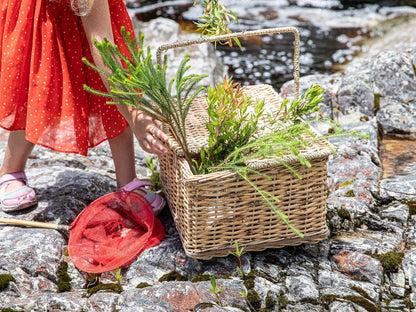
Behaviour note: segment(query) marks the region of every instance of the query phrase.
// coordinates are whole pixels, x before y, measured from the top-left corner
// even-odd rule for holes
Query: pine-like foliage
[[[153,64],[150,48],[145,52],[143,45],[144,35],[140,36],[138,49],[136,39],[131,40],[131,34],[122,27],[121,32],[129,50],[131,57],[122,54],[117,46],[113,46],[106,38],[101,43],[95,40],[94,42],[108,70],[102,70],[84,58],[85,63],[100,73],[106,75],[111,86],[111,90],[107,93],[92,89],[88,85],[83,88],[92,93],[112,98],[109,104],[123,104],[135,106],[152,117],[168,125],[173,134],[185,152],[188,162],[192,163],[189,156],[185,126],[185,120],[193,100],[205,87],[201,87],[194,91],[196,85],[208,75],[186,74],[190,67],[188,63],[189,57],[184,58],[180,65],[175,78],[168,82],[166,77],[167,63],[167,55],[164,59],[163,65]],[[175,85],[176,92],[172,92]]]

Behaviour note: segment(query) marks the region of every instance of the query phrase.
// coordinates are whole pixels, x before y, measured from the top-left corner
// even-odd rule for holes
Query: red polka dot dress
[[[86,155],[89,148],[120,134],[125,130],[127,123],[115,106],[106,104],[108,99],[87,93],[83,88],[84,83],[103,92],[105,88],[98,73],[85,65],[82,61],[83,55],[92,61],[89,46],[82,27],[81,19],[74,14],[68,0],[0,0],[0,70],[0,127],[9,130],[26,130],[26,138],[33,143],[58,151]],[[119,46],[123,53],[128,54],[120,32],[122,25],[133,34],[133,28],[123,0],[109,0],[111,17],[115,43]]]

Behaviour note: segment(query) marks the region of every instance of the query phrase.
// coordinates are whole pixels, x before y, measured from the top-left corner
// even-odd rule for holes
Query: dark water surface
[[[386,2],[380,2],[376,4],[363,4],[359,1],[333,0],[222,0],[225,6],[231,9],[239,18],[240,24],[232,23],[230,28],[235,31],[292,26],[299,28],[301,39],[301,75],[320,73],[330,73],[336,71],[339,65],[349,61],[357,54],[361,52],[361,45],[369,38],[379,35],[381,31],[377,29],[384,22],[406,15],[411,8],[407,7],[395,7]],[[267,83],[273,85],[277,89],[285,82],[292,79],[293,63],[293,34],[274,34],[242,40],[243,46],[242,52],[238,47],[232,47],[217,45],[217,52],[229,69],[229,73],[233,76],[235,80],[245,84]],[[130,2],[126,5],[140,20],[147,21],[161,16],[173,19],[179,22],[184,30],[188,31],[194,29],[193,23],[201,14],[202,6],[193,7],[194,0],[140,0],[135,2]]]

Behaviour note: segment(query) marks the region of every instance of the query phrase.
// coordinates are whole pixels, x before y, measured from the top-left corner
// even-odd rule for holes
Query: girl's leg
[[[121,134],[115,138],[109,139],[109,143],[115,167],[116,175],[117,187],[119,188],[124,186],[136,178],[135,163],[134,146],[133,135],[130,127],[127,127],[125,131]]]
[[[156,216],[165,207],[166,202],[161,195],[152,192],[146,189],[146,186],[152,186],[148,182],[140,181],[136,179],[133,135],[130,127],[127,127],[126,131],[120,135],[114,138],[109,140],[110,147],[112,154],[116,172],[117,188],[124,187],[128,184],[127,189],[132,190],[145,197],[149,202],[153,210]]]
[[[14,173],[24,171],[27,160],[34,147],[34,144],[26,140],[24,130],[20,130],[18,131],[13,131],[9,133],[8,143],[7,144],[4,157],[3,162],[0,169],[0,177],[8,173]],[[8,185],[5,191],[7,193],[17,189],[24,185],[23,181],[17,180]]]

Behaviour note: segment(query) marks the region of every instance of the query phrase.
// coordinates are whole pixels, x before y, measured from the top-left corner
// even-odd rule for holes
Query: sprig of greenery
[[[257,101],[254,103],[249,97],[245,95],[239,83],[233,83],[231,78],[224,77],[223,83],[219,83],[214,87],[207,87],[208,117],[208,121],[205,125],[209,132],[208,147],[202,147],[201,152],[201,163],[194,162],[196,165],[195,171],[199,173],[207,173],[211,167],[220,163],[232,152],[239,148],[244,146],[251,140],[253,135],[258,129],[258,120],[263,115],[264,105],[264,101]],[[248,111],[251,106],[255,110],[252,112]]]
[[[321,107],[320,103],[321,103],[323,99],[322,95],[323,89],[318,85],[313,85],[303,93],[299,99],[295,99],[290,103],[289,99],[284,99],[282,103],[278,112],[273,116],[270,114],[268,114],[271,125],[277,122],[284,123],[289,121],[298,124],[304,120],[304,116],[309,116],[314,113],[319,111]]]
[[[235,252],[229,251],[229,253],[237,258],[239,263],[239,266],[237,266],[237,270],[241,278],[244,279],[245,275],[244,270],[243,272],[243,267],[241,258],[242,256],[245,252],[245,248],[239,248],[238,242],[239,241],[235,240]]]
[[[239,23],[237,16],[229,9],[224,6],[219,0],[204,0],[202,5],[205,6],[204,15],[199,18],[204,22],[195,22],[195,23],[202,35],[211,36],[221,35],[226,34],[232,33],[228,26],[232,19],[238,23]],[[233,38],[235,42],[241,49],[242,47],[238,38]],[[232,45],[232,40],[228,39],[226,43],[231,47]],[[200,0],[195,0],[194,7]]]
[[[115,279],[114,285],[115,284],[121,284],[121,282],[123,278],[121,271],[121,268],[117,268],[115,276],[116,281]]]
[[[192,162],[189,155],[185,125],[185,120],[193,100],[205,87],[201,87],[195,90],[196,86],[206,75],[185,75],[190,68],[188,57],[183,59],[177,71],[176,80],[174,77],[168,84],[166,76],[167,60],[166,55],[162,65],[154,65],[149,47],[146,54],[143,46],[144,34],[140,36],[138,50],[136,39],[131,39],[131,34],[122,27],[121,32],[130,53],[131,59],[121,53],[117,45],[113,45],[105,38],[101,44],[98,40],[93,41],[109,71],[100,69],[85,58],[83,60],[86,64],[107,77],[111,87],[110,92],[103,92],[84,86],[87,91],[96,94],[113,98],[108,104],[127,104],[138,108],[150,116],[168,125],[174,136],[184,151],[188,162],[192,167]],[[173,96],[173,87],[175,83],[176,96]]]
[[[219,288],[216,283],[216,279],[215,276],[212,276],[210,281],[211,283],[211,288],[209,288],[210,292],[214,294],[216,297],[220,306],[223,306],[223,304],[219,295],[223,292],[223,289]]]

